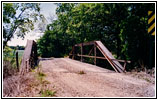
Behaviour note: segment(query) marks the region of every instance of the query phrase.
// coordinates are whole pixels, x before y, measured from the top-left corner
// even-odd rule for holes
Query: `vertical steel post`
[[[94,57],[95,55],[94,61],[95,66],[96,64],[96,45],[94,43]]]
[[[75,53],[75,46],[73,46],[73,52],[72,50],[73,54],[72,59],[74,59]]]
[[[83,44],[81,44],[81,63],[83,60],[83,56],[82,58],[83,52]]]

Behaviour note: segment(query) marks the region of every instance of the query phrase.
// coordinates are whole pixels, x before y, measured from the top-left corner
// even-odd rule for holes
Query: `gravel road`
[[[93,65],[69,59],[70,58],[60,58],[44,59],[44,58],[40,60],[40,64],[42,68],[42,71],[46,74],[46,78],[45,79],[50,82],[52,87],[54,88],[57,93],[56,94],[57,97],[151,97],[155,96],[155,92],[154,85],[148,82],[147,81],[132,77],[123,73],[118,73]],[[80,73],[84,71],[84,74]]]

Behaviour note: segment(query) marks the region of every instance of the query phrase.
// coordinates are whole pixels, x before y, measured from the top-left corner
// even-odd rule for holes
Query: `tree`
[[[18,37],[20,37],[24,38],[25,34],[31,30],[35,29],[34,28],[34,24],[37,20],[42,19],[43,19],[43,15],[40,14],[40,9],[39,5],[41,4],[35,3],[3,3],[3,50],[7,44],[7,42],[11,40],[11,37],[12,39],[15,33]]]
[[[146,67],[147,65],[148,67],[149,57],[149,35],[147,32],[148,25],[147,20],[148,16],[147,14],[148,10],[153,10],[154,12],[154,4],[150,3],[151,4],[144,3],[146,4],[140,3],[142,4],[124,4],[126,3],[121,4],[115,3],[111,4],[107,3],[91,3],[69,4],[65,3],[63,4],[57,4],[58,6],[56,11],[57,13],[58,18],[57,20],[52,22],[52,24],[48,25],[44,35],[39,41],[39,47],[46,47],[50,49],[46,52],[41,51],[43,50],[39,48],[40,53],[44,56],[48,54],[47,56],[56,56],[54,57],[62,56],[69,53],[71,50],[72,45],[78,43],[96,40],[101,40],[105,45],[112,53],[115,57],[119,59],[123,59],[132,61],[131,65],[126,67],[129,68],[134,68],[135,66],[139,67],[141,66],[140,61],[144,63]],[[40,44],[44,41],[51,41],[48,46],[46,42],[44,43],[46,44]],[[53,52],[49,55],[47,52]]]
[[[128,13],[129,15],[125,18],[121,24],[121,29],[120,36],[121,40],[122,50],[121,49],[122,56],[128,60],[130,60],[134,63],[132,63],[132,67],[134,66],[138,66],[145,67],[145,66],[149,68],[149,39],[150,35],[147,33],[148,25],[148,17],[147,13],[149,10],[154,11],[155,11],[155,5],[153,4],[128,4]]]

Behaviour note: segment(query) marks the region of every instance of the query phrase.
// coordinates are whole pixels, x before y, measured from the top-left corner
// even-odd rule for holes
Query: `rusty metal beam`
[[[121,62],[124,62],[131,63],[131,61],[122,60],[114,59],[110,59],[113,60]]]
[[[115,71],[118,72],[118,71],[115,67],[114,65],[108,57],[109,56],[105,55],[101,48],[98,46],[97,47],[102,53],[106,58]]]
[[[72,50],[73,56],[72,54],[72,59],[74,59],[75,55],[75,46],[73,46],[73,52]]]
[[[83,45],[81,45],[81,55],[83,54]],[[81,56],[81,63],[83,61],[83,57]]]
[[[93,45],[95,44],[95,41],[92,41],[84,43],[75,44],[75,46],[80,46],[83,45],[81,46]]]
[[[90,55],[92,52],[94,48],[93,46],[88,55]]]
[[[81,43],[74,45],[74,46],[73,50],[75,47],[79,47],[77,46],[81,47],[81,54],[76,54],[73,52],[69,54],[71,56],[72,54],[74,59],[74,56],[79,56],[81,57],[81,61],[83,61],[83,57],[95,58],[94,59],[94,63],[96,66],[96,59],[106,59],[114,69],[116,72],[125,72],[125,69],[126,63],[131,63],[130,61],[122,60],[115,59],[112,54],[104,45],[101,41],[90,41],[92,42]],[[83,46],[87,46],[88,45],[94,45],[94,46],[90,51],[88,55],[83,55]],[[96,52],[96,48],[98,48],[101,53],[102,53],[104,57],[97,57]],[[90,55],[92,52],[94,48],[94,56],[90,56]],[[118,62],[123,62],[124,64],[124,66],[123,66]]]
[[[95,56],[94,61],[95,66],[96,64],[96,45],[94,45],[94,58]]]
[[[101,57],[93,56],[86,55],[76,54],[76,56],[79,56],[92,58],[103,59],[107,59],[105,57]]]
[[[83,55],[79,54],[75,54],[73,55],[85,57],[95,58],[95,56]],[[125,63],[131,63],[131,61],[121,60],[116,59],[112,59],[110,60],[115,60],[121,62],[125,62],[123,63],[127,62]],[[100,57],[96,56],[97,59],[107,59],[104,57]],[[72,55],[74,54],[70,54],[68,55]]]

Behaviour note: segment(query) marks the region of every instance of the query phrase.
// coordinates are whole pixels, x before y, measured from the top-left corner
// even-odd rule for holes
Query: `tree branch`
[[[15,20],[19,19],[23,13],[26,9],[25,7],[23,11],[22,9],[22,11],[19,15]]]
[[[21,23],[23,22],[19,23],[18,26],[16,23],[13,28],[14,29],[11,29],[8,36],[5,37],[7,38],[3,47],[3,50],[7,44],[7,43],[11,38],[14,34],[19,25],[23,24]],[[18,17],[15,17],[15,21],[17,21],[22,15],[26,9],[25,7],[21,12]]]

